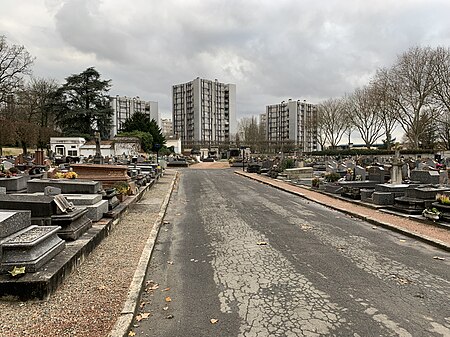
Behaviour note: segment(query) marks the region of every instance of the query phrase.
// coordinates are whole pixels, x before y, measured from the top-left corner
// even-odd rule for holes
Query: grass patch
[[[22,148],[18,147],[6,147],[2,148],[3,152],[3,156],[9,156],[11,155],[16,156],[22,153]],[[34,153],[36,149],[29,149],[27,150],[31,153]]]

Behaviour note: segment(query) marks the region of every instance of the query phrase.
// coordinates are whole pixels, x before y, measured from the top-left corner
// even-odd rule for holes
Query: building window
[[[77,155],[77,150],[68,150],[68,156],[71,156],[76,157]]]
[[[55,154],[57,155],[64,156],[65,154],[65,147],[61,145],[56,145],[55,148]]]

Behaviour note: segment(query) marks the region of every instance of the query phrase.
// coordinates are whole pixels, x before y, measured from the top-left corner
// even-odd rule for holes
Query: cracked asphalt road
[[[147,286],[142,295],[140,313],[150,313],[148,318],[136,321],[132,329],[136,336],[237,336],[242,337],[291,336],[450,336],[450,254],[425,244],[367,223],[293,195],[233,174],[231,169],[219,170],[196,170],[184,169],[171,201],[157,241],[147,275]],[[210,323],[212,318],[218,320],[215,324]],[[437,255],[445,260],[434,259]]]

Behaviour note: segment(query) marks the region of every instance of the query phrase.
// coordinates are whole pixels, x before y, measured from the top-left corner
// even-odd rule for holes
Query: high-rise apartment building
[[[173,86],[172,90],[173,100],[173,131],[176,136],[180,137],[184,148],[188,148],[197,145],[208,147],[224,144],[229,144],[236,132],[237,125],[236,118],[236,84],[226,84],[196,77],[193,81]]]
[[[290,99],[288,102],[283,101],[278,104],[266,106],[266,132],[268,143],[277,144],[286,144],[290,143],[303,152],[317,151],[317,107],[313,104],[298,100],[296,101]]]
[[[173,135],[173,124],[171,119],[163,119],[165,118],[161,119],[161,130],[163,135],[168,135],[166,136]]]
[[[158,110],[158,102],[141,100],[139,97],[130,97],[110,96],[110,105],[113,110],[112,125],[110,135],[112,139],[120,131],[125,120],[129,118],[136,112],[141,112],[148,115],[150,119],[154,119],[157,123],[160,128],[161,126],[161,121],[160,114]]]

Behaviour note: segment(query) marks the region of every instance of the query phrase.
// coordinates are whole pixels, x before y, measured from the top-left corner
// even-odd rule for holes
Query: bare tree
[[[14,45],[8,45],[5,36],[0,36],[0,104],[6,102],[9,95],[13,94],[20,86],[24,75],[31,75],[31,66],[33,63],[33,59],[24,46]]]
[[[435,91],[436,84],[433,78],[433,69],[435,60],[435,54],[431,48],[422,48],[416,47],[410,49],[399,57],[396,63],[390,71],[385,74],[389,76],[387,83],[389,84],[390,96],[400,113],[397,117],[397,120],[405,132],[409,137],[414,148],[420,148],[420,138],[426,131],[426,126],[434,120],[436,110],[431,108],[433,95]]]
[[[58,88],[56,81],[54,79],[32,78],[30,82],[24,86],[24,88],[18,92],[18,103],[22,105],[27,115],[26,117],[28,121],[33,121],[42,127],[55,127],[55,116],[52,107],[53,100]]]
[[[265,129],[259,126],[256,116],[251,117],[243,118],[239,121],[238,131],[240,140],[244,142],[247,146],[251,147],[253,151],[260,152],[263,144],[265,140],[265,133],[263,133]]]
[[[3,155],[3,147],[6,145],[10,144],[14,144],[16,141],[15,125],[11,120],[7,119],[4,117],[0,116],[0,123],[1,127],[0,138],[0,156]]]
[[[337,147],[348,127],[348,117],[344,107],[344,103],[342,99],[331,98],[323,102],[318,105],[318,114],[320,118],[321,127],[327,141],[333,149]]]
[[[369,92],[376,112],[379,116],[386,140],[387,150],[390,150],[393,141],[392,136],[397,124],[397,117],[399,114],[399,110],[392,95],[394,94],[390,89],[389,81],[390,77],[389,70],[385,68],[380,68],[377,72],[374,78],[369,85]]]
[[[358,131],[367,148],[370,148],[383,134],[383,126],[380,116],[377,112],[372,93],[368,86],[355,90],[353,94],[349,95],[346,100],[346,104],[349,118],[352,124]]]
[[[317,130],[317,142],[320,146],[321,150],[325,150],[325,149],[327,142],[327,138],[325,132],[325,127],[324,116],[321,110],[319,108],[317,111],[317,116],[316,120],[312,122],[313,124],[313,129],[316,128]]]
[[[433,94],[437,104],[441,109],[443,111],[450,112],[450,48],[439,47],[434,51],[435,57],[433,65],[433,78],[435,86]]]

